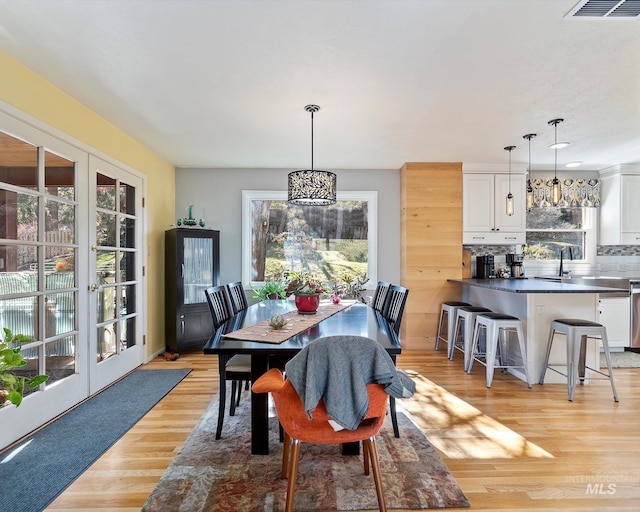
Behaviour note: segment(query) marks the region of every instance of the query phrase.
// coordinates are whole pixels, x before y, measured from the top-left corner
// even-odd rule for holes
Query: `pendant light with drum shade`
[[[528,212],[533,208],[534,204],[534,196],[533,189],[531,181],[531,139],[538,135],[534,133],[530,133],[523,136],[523,138],[528,140],[528,174],[527,178],[526,199],[526,208]]]
[[[313,126],[314,114],[320,110],[320,107],[316,105],[307,105],[304,110],[311,113],[311,169],[294,171],[288,174],[288,203],[301,206],[324,206],[336,203],[337,181],[336,174],[328,171],[320,170],[315,170],[313,166]]]
[[[514,198],[511,192],[511,154],[512,150],[516,148],[516,146],[508,146],[503,149],[509,152],[509,184],[508,189],[509,187],[508,193],[506,197],[506,213],[509,217],[514,215]]]
[[[553,125],[555,133],[554,140],[554,144],[548,146],[553,149],[555,153],[554,168],[554,178],[552,182],[551,200],[552,206],[557,206],[560,201],[561,197],[561,187],[559,181],[557,177],[557,150],[565,147],[570,144],[567,142],[558,142],[557,137],[557,125],[565,120],[561,118],[556,118],[558,119],[553,119],[548,122],[549,125]]]

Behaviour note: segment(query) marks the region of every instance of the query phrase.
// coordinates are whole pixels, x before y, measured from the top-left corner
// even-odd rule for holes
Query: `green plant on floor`
[[[20,334],[14,335],[8,328],[3,328],[4,334],[4,338],[0,343],[0,381],[4,386],[5,389],[0,389],[0,408],[8,402],[18,406],[21,404],[25,389],[34,389],[49,378],[45,375],[37,375],[30,378],[23,376],[17,376],[10,370],[21,367],[26,366],[27,362],[20,353],[21,347],[12,345],[33,341],[30,337]]]

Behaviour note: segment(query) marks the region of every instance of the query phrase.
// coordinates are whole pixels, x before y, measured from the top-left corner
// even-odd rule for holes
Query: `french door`
[[[44,373],[49,379],[37,389],[27,391],[20,407],[0,406],[0,445],[0,449],[30,432],[109,384],[144,362],[143,338],[142,239],[142,177],[93,157],[88,152],[0,110],[0,336],[4,337],[3,327],[30,339],[20,347],[28,365],[13,371],[26,377]]]
[[[89,200],[90,221],[89,236],[90,253],[89,268],[90,369],[90,390],[92,394],[124,375],[144,362],[142,300],[140,281],[142,274],[142,178],[90,155],[89,162],[90,191]]]

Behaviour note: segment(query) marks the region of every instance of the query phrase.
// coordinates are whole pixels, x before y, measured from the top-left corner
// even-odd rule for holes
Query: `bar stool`
[[[453,338],[452,336],[455,328],[457,309],[464,306],[470,306],[472,305],[465,302],[451,301],[442,303],[439,325],[435,347],[438,351],[441,340],[447,343],[448,353],[449,355],[449,348],[451,345]],[[447,319],[447,324],[446,339],[443,335],[443,330],[445,318],[445,314]]]
[[[462,351],[464,355],[464,368],[466,372],[468,366],[471,353],[471,345],[475,324],[476,317],[482,313],[491,312],[490,309],[478,306],[462,306],[457,309],[456,316],[456,320],[452,342],[448,347],[448,358],[453,361],[454,354],[456,349]],[[464,330],[461,330],[461,323],[464,322]]]
[[[551,324],[547,349],[541,377],[539,383],[543,385],[546,370],[549,369],[567,378],[568,390],[568,400],[573,401],[577,379],[580,378],[580,385],[584,384],[586,368],[605,377],[610,381],[615,402],[619,402],[613,378],[610,354],[606,329],[603,325],[592,321],[577,319],[555,319]],[[567,374],[563,373],[549,365],[549,359],[553,340],[556,332],[564,333],[566,337],[567,365]],[[608,369],[608,375],[596,369],[586,366],[586,343],[588,339],[597,339],[601,340]],[[601,378],[591,378],[595,380],[606,380]]]
[[[471,372],[474,359],[486,367],[486,386],[490,389],[495,368],[506,370],[510,368],[520,368],[524,369],[527,385],[531,388],[531,382],[529,377],[525,344],[521,319],[510,315],[490,312],[481,314],[476,317],[471,354],[467,372]],[[523,365],[508,365],[508,332],[516,332]],[[482,355],[478,350],[478,341],[482,329],[486,329],[486,351],[482,362]],[[499,351],[499,364],[496,365],[496,360]]]

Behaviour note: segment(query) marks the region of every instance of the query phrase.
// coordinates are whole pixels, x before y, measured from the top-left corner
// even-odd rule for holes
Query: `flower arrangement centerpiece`
[[[316,312],[318,307],[321,296],[325,291],[319,280],[307,271],[301,271],[285,270],[284,276],[288,283],[285,292],[286,296],[294,295],[298,312],[305,314],[311,314]]]

